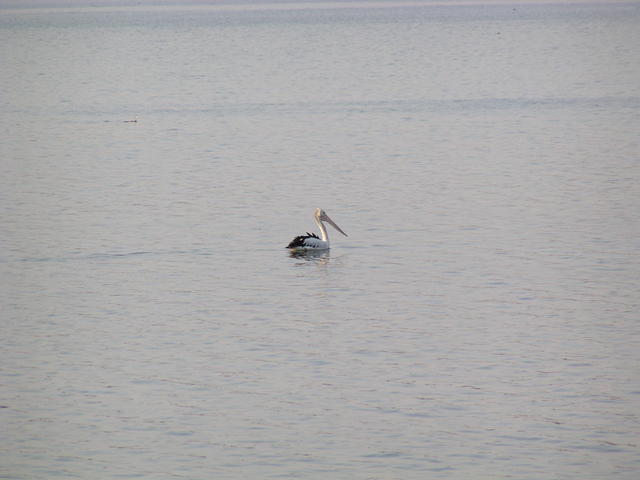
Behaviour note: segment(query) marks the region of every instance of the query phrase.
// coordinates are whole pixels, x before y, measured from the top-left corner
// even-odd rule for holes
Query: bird
[[[295,237],[287,246],[286,248],[293,250],[327,250],[330,248],[330,244],[326,228],[323,223],[325,221],[334,227],[334,228],[345,236],[349,236],[339,227],[334,223],[324,210],[317,208],[314,214],[314,219],[320,230],[321,234],[321,238],[314,233],[309,233]]]

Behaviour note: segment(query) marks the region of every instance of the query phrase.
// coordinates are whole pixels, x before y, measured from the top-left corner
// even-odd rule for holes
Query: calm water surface
[[[640,28],[638,3],[453,5],[355,4],[348,8],[302,3],[287,7],[155,6],[15,9],[0,8],[1,89],[0,184],[0,349],[0,479],[92,478],[207,479],[286,478],[323,479],[635,479],[640,468]],[[350,236],[333,235],[331,253],[294,257],[283,248],[293,236],[314,229],[311,214],[320,205]]]

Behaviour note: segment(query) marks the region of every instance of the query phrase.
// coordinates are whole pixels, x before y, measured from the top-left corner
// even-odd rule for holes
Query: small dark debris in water
[[[124,123],[137,123],[137,119],[132,119],[134,120],[125,120]]]

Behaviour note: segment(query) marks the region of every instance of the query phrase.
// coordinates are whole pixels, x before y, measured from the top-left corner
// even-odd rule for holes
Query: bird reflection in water
[[[325,265],[329,263],[330,259],[330,250],[290,250],[288,255],[292,258],[299,259],[318,264]]]

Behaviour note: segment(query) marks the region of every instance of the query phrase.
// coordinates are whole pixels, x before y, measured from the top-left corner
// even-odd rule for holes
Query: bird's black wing
[[[314,238],[319,239],[319,238],[316,234],[307,232],[307,235],[303,235],[295,237],[287,246],[286,248],[294,248],[305,247],[305,240],[309,238]]]

